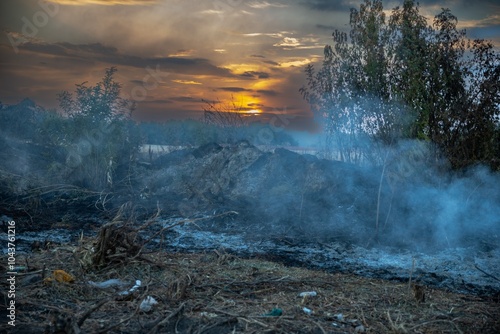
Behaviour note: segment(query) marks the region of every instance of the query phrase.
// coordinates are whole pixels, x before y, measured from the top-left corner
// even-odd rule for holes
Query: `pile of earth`
[[[216,144],[210,144],[194,149],[181,150],[164,155],[155,160],[149,172],[144,175],[142,198],[152,206],[159,204],[163,211],[176,213],[184,217],[191,217],[200,212],[212,214],[233,210],[239,214],[237,220],[241,228],[264,226],[267,232],[276,233],[281,231],[290,235],[315,236],[319,234],[333,238],[339,238],[359,241],[367,238],[373,228],[366,226],[366,216],[373,217],[376,211],[376,198],[377,184],[372,182],[367,170],[338,162],[323,160],[310,155],[302,155],[283,149],[277,149],[273,152],[263,152],[246,142],[241,142],[236,145],[223,147]],[[229,219],[226,224],[230,224],[235,219]]]
[[[191,217],[201,214],[211,215],[232,211],[237,212],[239,217],[228,216],[224,221],[218,219],[217,228],[249,230],[266,235],[280,234],[287,237],[300,238],[304,240],[341,241],[362,245],[379,245],[418,250],[440,249],[459,246],[480,246],[488,250],[500,246],[500,223],[495,231],[479,227],[464,233],[449,234],[444,238],[436,231],[441,228],[434,223],[439,207],[432,207],[433,198],[421,198],[417,201],[431,203],[428,209],[420,209],[408,202],[413,190],[421,186],[418,180],[395,191],[391,187],[386,177],[380,178],[384,170],[370,166],[361,166],[304,155],[278,148],[271,152],[264,152],[244,141],[234,145],[222,146],[213,143],[197,148],[180,150],[158,157],[140,177],[139,204],[151,211],[157,206],[172,216]],[[405,221],[409,216],[415,221],[410,224]],[[458,221],[449,224],[460,225]],[[495,196],[500,197],[498,190]]]

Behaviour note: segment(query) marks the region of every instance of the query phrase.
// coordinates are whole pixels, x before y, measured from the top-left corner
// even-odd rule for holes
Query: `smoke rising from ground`
[[[97,190],[116,195],[116,205],[120,205],[119,199],[136,201],[138,205],[154,210],[159,202],[165,215],[192,216],[216,211],[233,210],[240,213],[235,231],[251,231],[266,236],[274,235],[296,237],[309,241],[343,240],[364,245],[387,245],[425,251],[460,246],[479,246],[484,250],[500,247],[500,175],[490,171],[487,167],[475,166],[463,171],[452,171],[431,145],[422,141],[403,141],[387,147],[367,142],[362,144],[378,159],[363,160],[358,164],[327,160],[306,154],[299,154],[277,147],[273,151],[262,151],[245,141],[222,145],[210,144],[188,148],[158,157],[150,157],[147,152],[136,157],[137,161],[150,161],[150,167],[135,165],[119,174],[120,149],[116,149],[112,159],[92,159],[101,151],[105,153],[112,143],[107,139],[119,137],[112,135],[117,128],[102,126],[60,145],[45,146],[13,139],[4,134],[4,169],[13,171],[18,167],[23,169],[23,175],[35,176],[45,186],[56,184],[81,187],[91,184],[99,186]],[[319,136],[290,133],[285,130],[268,128],[283,138],[282,143],[295,139],[299,146],[311,147],[313,143],[324,140]],[[178,123],[178,137],[172,139],[176,144],[200,134],[201,122]],[[28,185],[36,188],[37,184],[19,179],[9,181],[10,189],[35,196]],[[141,127],[143,138],[160,138],[158,129],[148,133],[148,127]],[[167,134],[175,134],[176,122],[165,129]],[[126,187],[119,188],[121,180],[127,180]],[[55,198],[62,195],[53,191]]]
[[[399,239],[401,244],[412,244],[423,250],[427,247],[450,247],[474,245],[496,241],[496,248],[499,244],[500,238],[500,176],[481,166],[473,167],[466,171],[447,174],[430,167],[422,169],[408,179],[401,182],[399,186],[392,191],[385,191],[383,196],[392,198],[392,204],[385,199],[383,214],[389,215],[386,228]]]
[[[312,225],[318,234],[329,230],[328,226],[344,224],[347,229],[360,227],[359,233],[364,235],[357,240],[377,240],[381,244],[421,250],[465,246],[480,246],[484,249],[500,247],[500,174],[491,171],[488,167],[477,165],[461,171],[452,171],[444,159],[440,158],[438,151],[427,142],[414,140],[405,140],[389,147],[377,145],[372,142],[362,144],[376,154],[381,164],[372,164],[369,160],[360,161],[361,166],[345,163],[342,168],[333,173],[344,173],[344,179],[332,195],[332,202],[337,202],[354,197],[352,211],[346,210],[340,206],[331,208],[331,219],[327,222],[315,221]],[[332,168],[338,168],[338,164],[334,164]],[[318,142],[325,139],[318,137]]]

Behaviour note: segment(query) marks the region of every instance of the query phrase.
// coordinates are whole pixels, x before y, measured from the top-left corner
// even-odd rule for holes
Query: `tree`
[[[350,34],[338,30],[333,32],[334,47],[327,45],[324,50],[324,59],[322,68],[316,73],[312,64],[306,68],[307,86],[301,89],[303,96],[311,105],[313,111],[326,119],[325,130],[333,145],[338,152],[340,160],[357,163],[367,159],[373,161],[379,159],[370,143],[371,139],[378,143],[390,143],[398,129],[397,106],[391,98],[388,73],[389,69],[388,51],[386,47],[388,35],[382,1],[367,1],[360,6],[360,10],[352,9],[350,16]]]
[[[478,162],[487,163],[494,167],[499,158],[498,153],[499,105],[499,85],[500,65],[499,56],[490,43],[483,40],[469,41],[464,30],[457,30],[457,19],[449,9],[444,9],[435,18],[432,26],[428,25],[426,18],[419,13],[419,6],[411,0],[405,0],[402,8],[395,7],[387,22],[381,0],[365,0],[358,10],[352,8],[350,16],[350,33],[333,31],[334,46],[325,46],[323,66],[316,72],[311,64],[306,69],[307,85],[301,89],[303,96],[310,104],[314,112],[324,118],[326,131],[339,151],[341,160],[356,162],[368,159],[375,162],[383,160],[374,148],[396,144],[400,139],[416,139],[428,141],[448,158],[453,167],[458,168]]]
[[[59,96],[60,107],[67,118],[66,126],[63,130],[64,140],[60,144],[65,146],[67,150],[66,165],[71,168],[70,176],[77,180],[78,185],[95,190],[99,190],[115,188],[119,185],[130,185],[130,170],[141,143],[139,131],[130,117],[135,107],[134,103],[120,97],[121,85],[114,80],[114,75],[118,69],[113,67],[106,69],[103,79],[94,86],[87,86],[85,82],[77,85],[74,94],[64,91]]]
[[[117,119],[130,117],[135,107],[135,103],[120,97],[121,85],[114,81],[113,75],[117,72],[117,67],[110,67],[105,70],[105,74],[101,82],[99,82],[94,86],[87,86],[87,81],[76,85],[75,96],[71,93],[67,91],[63,91],[58,95],[60,107],[64,113],[70,116],[75,117],[81,116],[94,123],[109,122]]]
[[[429,112],[426,105],[428,98],[427,94],[429,70],[427,66],[430,62],[429,55],[429,38],[432,30],[428,27],[426,18],[421,15],[417,6],[411,1],[405,1],[402,8],[397,7],[393,9],[392,14],[389,20],[388,31],[389,36],[387,42],[392,61],[390,75],[390,81],[396,84],[391,85],[391,93],[395,100],[401,101],[401,104],[408,107],[404,112],[409,113],[408,117],[413,120],[405,130],[405,135],[410,138],[427,139],[426,124],[428,124]]]

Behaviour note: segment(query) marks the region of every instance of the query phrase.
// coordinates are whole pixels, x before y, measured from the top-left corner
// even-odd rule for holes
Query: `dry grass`
[[[27,263],[29,272],[19,275],[16,298],[17,306],[17,325],[12,333],[353,333],[500,333],[500,309],[498,300],[487,300],[472,296],[451,293],[425,287],[410,289],[408,283],[403,283],[363,278],[357,276],[291,267],[258,258],[242,259],[220,251],[212,251],[202,254],[175,254],[162,252],[144,253],[129,259],[111,262],[99,269],[87,265],[88,251],[100,240],[84,239],[77,245],[65,245],[36,252],[21,260]],[[53,271],[62,269],[74,276],[75,283],[43,282]],[[110,279],[119,279],[128,283],[128,287],[115,289],[101,289],[88,284],[89,281],[101,282]],[[158,302],[150,313],[140,312],[139,305],[146,296],[153,296]],[[130,295],[122,296],[118,292],[129,289],[139,278],[143,285]],[[299,297],[300,292],[316,291],[317,297]],[[274,317],[265,315],[278,307],[283,315]],[[305,314],[304,307],[311,310],[312,314]],[[420,293],[425,293],[425,301],[422,301]]]

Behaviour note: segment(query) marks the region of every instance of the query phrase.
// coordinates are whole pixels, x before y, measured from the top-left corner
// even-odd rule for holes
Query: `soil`
[[[5,173],[0,176],[0,188],[13,190],[0,196],[2,240],[7,240],[5,221],[16,220],[16,327],[0,322],[0,333],[45,333],[49,334],[106,333],[500,333],[500,237],[497,213],[500,194],[490,183],[482,182],[460,197],[464,212],[474,215],[473,202],[495,211],[476,217],[444,217],[464,229],[454,240],[448,231],[437,233],[431,227],[438,208],[424,196],[421,201],[431,203],[417,210],[401,201],[403,190],[393,197],[386,183],[381,197],[389,200],[381,205],[381,216],[390,218],[377,231],[372,218],[377,209],[380,172],[278,150],[272,154],[241,143],[232,147],[213,145],[170,153],[139,169],[132,189],[92,192],[71,184],[50,184]],[[7,279],[2,279],[2,306],[0,315],[5,321],[8,298]],[[140,306],[149,296],[157,301],[148,312]],[[402,230],[394,227],[406,222],[404,216],[417,222]],[[473,201],[484,189],[490,196]],[[7,261],[5,255],[0,264],[5,274]]]
[[[201,219],[164,221],[157,216],[138,227],[116,218],[97,228],[87,236],[65,242],[48,242],[36,245],[31,252],[17,255],[17,263],[25,267],[16,276],[16,327],[11,327],[2,322],[2,332],[17,333],[283,333],[498,333],[500,329],[500,294],[478,295],[453,292],[427,284],[415,274],[411,280],[393,280],[369,278],[330,269],[313,269],[284,255],[284,251],[255,253],[242,252],[237,256],[234,250],[201,246],[188,252],[173,242],[180,240],[181,231],[197,230],[207,220]],[[157,301],[150,311],[142,311],[140,305],[149,295]],[[99,249],[107,248],[98,265],[94,261]],[[151,239],[151,232],[159,229],[157,221],[162,221],[161,233],[154,233],[158,240]],[[3,293],[3,304],[7,303],[7,296]],[[219,238],[219,245],[224,246],[223,240]],[[99,283],[111,286],[102,288]]]

